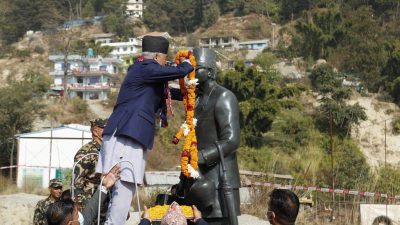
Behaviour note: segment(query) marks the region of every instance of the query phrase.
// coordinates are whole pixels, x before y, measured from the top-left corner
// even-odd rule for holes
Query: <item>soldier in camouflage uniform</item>
[[[96,174],[95,169],[98,159],[98,155],[92,155],[85,157],[84,156],[90,153],[94,153],[99,154],[101,143],[102,145],[102,135],[103,129],[107,123],[107,119],[97,119],[90,121],[91,123],[92,141],[84,145],[76,154],[74,158],[74,164],[79,160],[81,160],[76,166],[74,171],[75,177],[74,183],[74,187],[75,202],[79,204],[81,212],[84,208],[89,198],[90,199],[97,189],[100,182],[100,178],[101,174]],[[101,210],[101,224],[103,224],[105,220],[105,214],[107,210],[108,203],[105,203],[103,208]]]
[[[36,206],[34,210],[34,214],[33,223],[35,225],[42,225],[46,224],[45,219],[46,221],[45,216],[48,206],[53,203],[59,200],[61,196],[62,192],[63,185],[61,180],[57,179],[53,179],[49,181],[49,189],[50,195],[45,199],[39,201]]]

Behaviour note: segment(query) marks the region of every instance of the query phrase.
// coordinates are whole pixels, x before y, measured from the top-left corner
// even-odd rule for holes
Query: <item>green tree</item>
[[[212,25],[218,20],[220,13],[219,7],[217,3],[215,2],[210,3],[210,4],[203,6],[202,23],[203,26],[208,27]]]
[[[12,165],[15,161],[15,144],[13,139],[16,134],[26,132],[32,130],[32,124],[38,114],[41,114],[43,109],[42,98],[48,89],[50,84],[50,78],[34,71],[26,73],[23,80],[19,81],[10,81],[9,85],[4,87],[0,88],[0,122],[2,125],[2,129],[0,129],[0,165]]]
[[[244,143],[250,146],[259,147],[266,144],[263,140],[264,134],[269,131],[274,120],[278,112],[282,109],[289,109],[299,107],[298,102],[292,97],[302,91],[295,91],[296,87],[294,88],[289,85],[281,85],[278,72],[272,67],[274,58],[267,54],[262,54],[256,61],[261,64],[246,69],[242,61],[235,62],[235,70],[226,72],[220,79],[223,85],[234,92],[239,101],[240,111],[240,121],[243,132]],[[259,67],[263,69],[256,69]]]
[[[0,25],[1,29],[0,30],[2,38],[7,42],[5,43],[11,43],[16,41],[24,35],[28,30],[32,30],[36,31],[51,27],[56,27],[60,22],[62,18],[59,15],[55,2],[50,0],[38,0],[34,1],[26,0],[14,0],[10,5],[6,5],[6,9],[4,13],[3,21]]]
[[[297,22],[296,27],[297,32],[301,35],[302,39],[301,45],[296,47],[301,55],[306,58],[310,57],[315,60],[321,58],[327,58],[331,55],[332,51],[336,48],[343,35],[342,24],[342,17],[340,11],[336,8],[330,8],[330,9],[313,12],[308,12],[303,20]]]
[[[344,22],[345,34],[341,44],[343,47],[337,50],[342,53],[337,57],[341,59],[341,69],[357,76],[362,80],[364,85],[371,91],[377,91],[381,85],[381,72],[387,58],[384,48],[385,46],[383,40],[383,28],[374,17],[374,13],[371,7],[362,7],[352,12]]]
[[[334,72],[331,66],[323,64],[315,68],[310,75],[311,82],[314,88],[322,93],[323,97],[321,100],[321,104],[319,107],[316,119],[316,123],[320,129],[326,132],[330,132],[330,120],[332,117],[332,131],[339,136],[344,137],[350,133],[352,125],[357,124],[361,121],[367,119],[366,113],[364,112],[364,108],[357,103],[353,105],[349,105],[344,101],[351,96],[351,89],[342,86],[340,77],[339,77],[338,73]]]

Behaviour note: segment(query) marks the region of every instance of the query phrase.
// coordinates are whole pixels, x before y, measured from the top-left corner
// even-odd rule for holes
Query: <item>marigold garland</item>
[[[186,119],[184,123],[174,137],[173,143],[177,145],[184,135],[185,137],[185,141],[183,145],[183,150],[181,156],[181,171],[185,177],[198,178],[198,171],[197,140],[195,130],[196,122],[198,121],[194,118],[195,102],[195,89],[197,84],[197,80],[195,77],[195,70],[193,70],[187,77],[189,81],[186,83],[184,78],[180,79],[179,83],[185,109],[186,115]],[[186,50],[181,50],[176,54],[175,61],[176,64],[179,64],[182,57],[189,59],[191,63],[194,68],[196,67],[196,63],[195,58],[190,51]]]

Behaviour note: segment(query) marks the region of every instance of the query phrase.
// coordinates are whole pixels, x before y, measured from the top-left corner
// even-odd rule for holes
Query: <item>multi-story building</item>
[[[67,91],[66,93],[71,97],[77,96],[85,100],[92,100],[97,99],[104,100],[108,98],[108,93],[113,84],[113,78],[118,74],[119,66],[122,62],[118,59],[112,58],[103,58],[100,56],[91,56],[69,55],[67,60],[68,62],[66,66],[64,63],[64,55],[60,54],[49,55],[49,60],[54,61],[54,70],[50,72],[50,75],[54,77],[53,90],[63,90],[64,82],[64,69],[67,65],[68,76]]]
[[[142,18],[143,14],[143,0],[128,0],[127,5],[127,9],[126,13],[130,16],[136,17],[138,18]]]

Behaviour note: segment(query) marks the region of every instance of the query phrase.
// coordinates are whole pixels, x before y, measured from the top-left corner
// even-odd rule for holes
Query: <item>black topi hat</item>
[[[142,52],[146,52],[161,53],[167,54],[168,52],[169,42],[166,38],[159,36],[144,36],[142,40]]]

